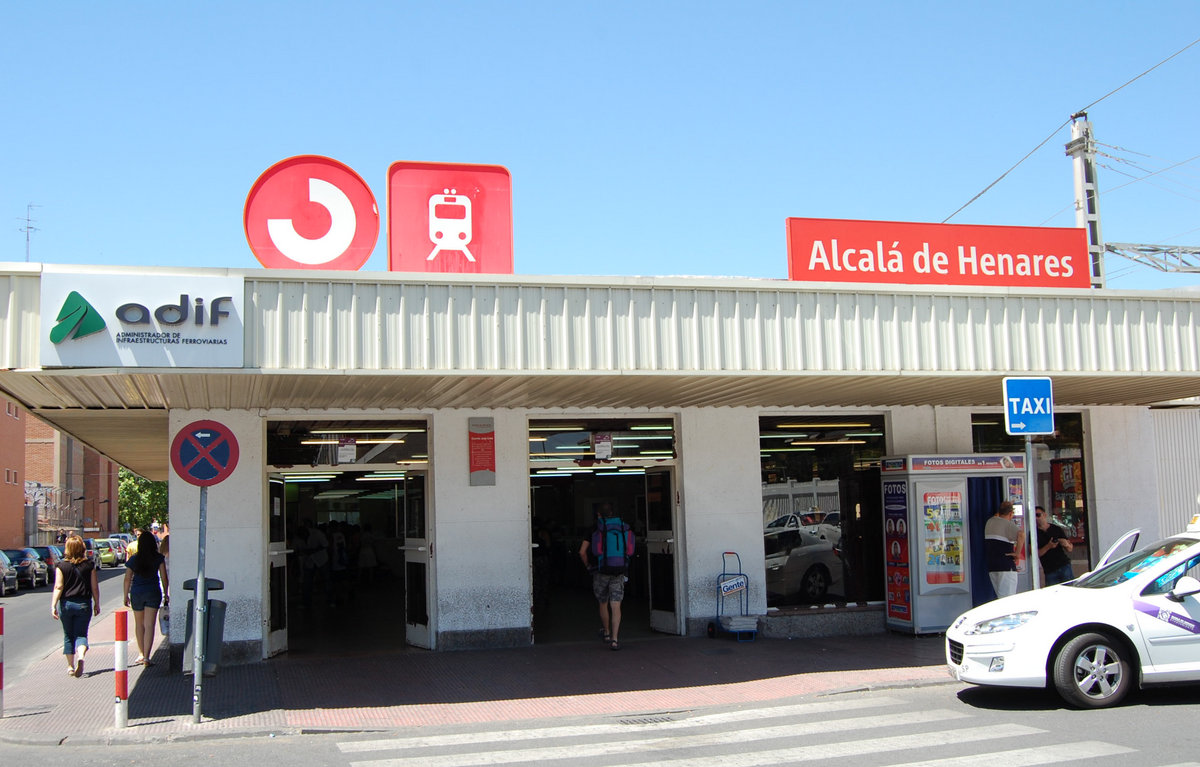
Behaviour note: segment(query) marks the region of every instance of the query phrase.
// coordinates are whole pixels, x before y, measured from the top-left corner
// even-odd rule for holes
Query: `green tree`
[[[164,481],[152,481],[121,468],[119,472],[119,523],[122,531],[138,527],[148,530],[151,522],[169,523],[168,514],[168,483]]]

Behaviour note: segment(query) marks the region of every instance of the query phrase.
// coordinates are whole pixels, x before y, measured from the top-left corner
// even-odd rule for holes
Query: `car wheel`
[[[1125,697],[1133,681],[1131,664],[1126,660],[1126,649],[1103,633],[1086,633],[1073,638],[1064,645],[1054,660],[1053,676],[1056,689],[1066,702],[1081,708],[1102,708],[1116,705]]]
[[[816,600],[824,598],[828,591],[830,580],[827,572],[821,565],[813,565],[804,575],[801,582],[801,592],[804,597],[810,600]]]

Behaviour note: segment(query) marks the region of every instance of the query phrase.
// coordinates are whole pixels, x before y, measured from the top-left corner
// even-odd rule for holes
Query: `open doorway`
[[[633,529],[636,543],[625,586],[620,634],[623,641],[678,633],[675,545],[676,500],[673,461],[673,427],[670,423],[605,421],[573,424],[530,424],[530,487],[533,582],[532,612],[534,643],[539,644],[595,640],[600,625],[596,599],[592,592],[592,578],[579,556],[582,542],[591,538],[597,510],[604,504]]]
[[[430,594],[426,435],[424,424],[280,422],[269,425],[268,525],[270,533],[270,611],[268,643],[270,653],[339,655],[403,651],[408,647],[430,647]]]

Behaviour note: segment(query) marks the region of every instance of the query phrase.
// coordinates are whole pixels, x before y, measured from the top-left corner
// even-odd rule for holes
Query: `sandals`
[[[75,678],[80,678],[83,676],[84,668],[84,661],[85,660],[81,659],[77,662],[74,674]]]
[[[617,641],[610,641],[610,649],[613,651],[619,651],[621,648]]]
[[[73,666],[69,668],[68,669],[68,676],[72,677],[76,677],[76,670],[74,666]]]
[[[600,628],[597,633],[603,643],[607,644],[611,644],[612,641],[610,636],[605,629]]]

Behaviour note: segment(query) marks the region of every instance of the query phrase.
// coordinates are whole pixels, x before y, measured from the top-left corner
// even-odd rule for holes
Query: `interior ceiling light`
[[[871,428],[875,424],[858,422],[859,423],[793,423],[777,424],[775,428],[812,429],[851,428]]]
[[[548,437],[530,437],[528,442],[543,442],[547,441]]]
[[[791,448],[785,448],[763,449],[759,451],[763,455],[769,455],[778,452],[811,452],[815,451],[815,448],[797,448],[793,447]]]
[[[639,452],[643,455],[672,455],[675,453],[670,450],[644,450]]]
[[[339,443],[339,440],[333,439],[331,440],[302,440],[300,444],[305,445],[323,445],[330,444],[335,445]]]
[[[425,428],[388,428],[384,429],[316,429],[310,430],[310,434],[319,435],[358,434],[392,434],[415,433],[425,433]]]
[[[998,421],[982,421],[972,420],[972,426],[996,426],[1000,425]]]
[[[583,431],[584,427],[580,425],[565,425],[561,426],[531,426],[528,431],[535,432],[574,432]]]
[[[365,476],[356,478],[356,481],[386,481],[395,482],[404,479],[404,475],[397,476]]]
[[[764,433],[759,435],[761,439],[782,439],[805,438],[813,435],[805,433],[777,434],[768,434]]]
[[[632,430],[672,430],[674,426],[670,425],[634,425],[629,427]]]
[[[633,441],[656,440],[669,440],[673,439],[673,435],[663,435],[643,434],[645,435],[623,436],[615,436],[612,438],[614,442],[619,441]]]
[[[402,444],[406,441],[403,439],[357,439],[354,444]]]
[[[794,445],[838,445],[865,444],[865,440],[857,440],[843,439],[841,440],[814,440],[794,441],[789,444]]]
[[[865,433],[848,433],[844,436],[851,437],[876,437],[883,436],[883,432],[867,432]]]

